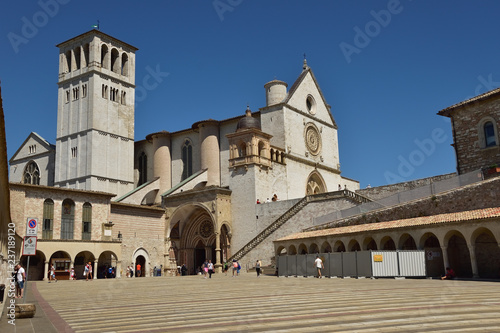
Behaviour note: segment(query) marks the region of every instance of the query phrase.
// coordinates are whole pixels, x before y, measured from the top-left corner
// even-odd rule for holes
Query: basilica
[[[57,130],[55,144],[32,132],[10,160],[10,177],[12,197],[26,205],[12,204],[13,217],[20,226],[29,218],[37,218],[40,224],[38,251],[39,278],[45,277],[48,265],[55,261],[61,273],[71,267],[82,271],[84,262],[93,261],[97,272],[106,265],[123,267],[141,262],[147,276],[155,266],[166,272],[184,264],[193,272],[206,260],[211,259],[218,268],[305,196],[341,190],[357,191],[359,182],[341,176],[338,142],[337,126],[327,102],[311,69],[305,60],[298,69],[298,77],[290,87],[286,82],[275,80],[263,84],[267,104],[255,112],[249,108],[235,111],[233,118],[200,120],[190,127],[173,132],[162,131],[152,133],[143,138],[134,138],[135,59],[137,48],[98,30],[93,30],[59,44],[59,65]],[[270,245],[260,259],[270,265],[273,250]],[[302,225],[296,224],[290,231],[299,231]]]

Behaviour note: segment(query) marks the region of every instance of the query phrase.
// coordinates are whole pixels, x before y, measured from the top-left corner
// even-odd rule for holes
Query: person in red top
[[[142,265],[138,264],[136,266],[136,277],[140,277],[141,275],[141,266]]]
[[[442,279],[440,280],[450,279],[450,280],[455,278],[456,274],[455,274],[454,270],[449,267],[446,267],[446,274],[440,278]]]

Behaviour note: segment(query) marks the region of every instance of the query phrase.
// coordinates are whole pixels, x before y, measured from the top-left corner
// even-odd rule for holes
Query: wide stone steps
[[[84,281],[62,281],[52,284],[37,282],[37,288],[42,296],[75,332],[192,332],[196,331],[211,332],[235,331],[240,332],[302,332],[307,331],[330,332],[452,332],[491,332],[500,331],[500,286],[493,282],[448,281],[426,280],[280,278],[265,276],[258,278],[253,274],[245,273],[233,279],[230,275],[216,274],[211,280],[196,276],[100,280],[88,282]]]

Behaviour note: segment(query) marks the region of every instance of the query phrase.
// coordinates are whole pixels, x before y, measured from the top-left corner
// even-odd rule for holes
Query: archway
[[[56,251],[51,257],[49,261],[49,271],[52,264],[55,268],[55,275],[57,280],[69,280],[69,274],[71,266],[71,257],[67,252],[63,251]]]
[[[451,236],[448,241],[447,251],[449,264],[450,267],[455,270],[457,276],[462,277],[472,277],[472,269],[469,250],[466,242],[463,236],[458,232],[457,232]]]
[[[291,255],[296,255],[297,253],[296,247],[294,245],[290,245],[289,248],[288,252],[290,256]]]
[[[94,272],[94,266],[95,258],[94,254],[89,251],[82,251],[75,256],[74,263],[75,275],[77,279],[81,279],[86,277],[83,275],[84,269],[86,264],[90,262],[92,266],[94,277],[95,277],[98,272]]]
[[[391,251],[395,251],[396,249],[395,243],[394,242],[391,237],[387,236],[381,240],[381,249],[384,250]]]
[[[21,259],[21,264],[23,268],[27,271],[28,275],[27,277],[29,281],[43,280],[44,276],[44,265],[46,258],[44,253],[38,250],[37,250],[35,256],[30,256],[29,269],[27,269],[27,262],[28,257],[24,255]]]
[[[476,236],[474,244],[475,244],[475,253],[478,272],[479,277],[484,278],[500,278],[500,249],[494,236],[489,229],[482,228],[476,231],[474,236]]]
[[[344,243],[341,241],[337,241],[334,246],[334,252],[346,252],[346,249]]]
[[[311,243],[308,253],[314,254],[319,253],[319,251],[318,247],[314,242],[312,245]]]
[[[364,240],[364,249],[369,250],[376,251],[377,249],[377,245],[375,241],[372,237],[368,237],[368,238]]]
[[[427,276],[436,277],[444,275],[444,266],[442,250],[438,239],[434,234],[429,232],[423,235],[421,239],[420,243],[423,248],[425,252],[426,258],[426,264]]]
[[[407,233],[405,233],[400,237],[399,244],[399,248],[402,250],[417,250],[417,247],[415,242],[412,236]]]
[[[309,176],[307,181],[306,190],[306,195],[311,195],[316,194],[323,193],[327,192],[325,183],[323,179],[320,174],[316,171],[313,171]]]
[[[149,269],[149,265],[150,261],[148,252],[143,248],[138,248],[140,249],[136,250],[133,256],[133,264],[135,277],[143,277],[148,276]],[[138,274],[137,269],[138,265],[140,265],[140,274]]]
[[[113,252],[109,251],[105,251],[99,255],[98,264],[97,278],[112,278],[116,277],[117,267],[117,258],[115,254]],[[114,273],[114,274],[109,272],[109,268],[111,268]],[[142,264],[141,267],[143,267]]]
[[[361,248],[358,242],[359,241],[353,240],[352,239],[349,243],[348,248],[350,252],[361,251]]]
[[[298,250],[298,254],[303,255],[308,253],[306,245],[302,243],[301,245],[300,243]]]
[[[330,244],[327,241],[323,242],[323,243],[321,247],[321,253],[330,253],[332,252],[332,248]]]

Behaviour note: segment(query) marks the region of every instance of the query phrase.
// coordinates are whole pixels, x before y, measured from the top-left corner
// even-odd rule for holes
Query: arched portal
[[[23,256],[21,259],[21,264],[23,268],[27,271],[28,277],[27,275],[28,280],[32,281],[39,280],[43,280],[44,276],[44,265],[46,258],[45,254],[42,252],[37,250],[35,256],[30,256],[29,265],[29,269],[27,264],[28,260],[28,256]]]
[[[76,279],[82,279],[87,278],[83,275],[84,271],[85,265],[89,263],[90,262],[92,266],[92,267],[94,271],[94,266],[95,258],[94,254],[88,251],[82,251],[75,256],[74,263],[75,275]],[[94,276],[97,276],[95,271],[94,273],[93,271]]]
[[[479,277],[484,278],[493,278],[495,279],[500,278],[500,249],[497,241],[491,231],[485,228],[481,228],[475,232],[475,253],[478,272]]]
[[[171,243],[175,242],[176,246],[173,250],[176,256],[175,263],[171,260],[170,265],[172,270],[179,266],[186,265],[189,274],[195,274],[198,267],[202,265],[205,260],[211,260],[217,265],[221,265],[222,257],[226,258],[229,256],[230,236],[229,226],[224,225],[216,235],[217,228],[211,213],[204,205],[198,204],[189,204],[178,208],[171,217],[171,226],[169,232]],[[216,254],[217,244],[222,252],[222,256]],[[220,237],[218,245],[216,236]]]
[[[150,261],[149,254],[144,248],[139,248],[134,252],[133,259],[133,265],[134,269],[135,277],[143,277],[148,276],[149,268]],[[138,265],[140,265],[140,272],[138,272]]]
[[[324,181],[320,174],[316,171],[313,171],[309,176],[307,181],[306,190],[306,195],[310,195],[322,193],[326,192],[326,186]]]
[[[443,276],[445,272],[444,269],[443,253],[438,239],[433,233],[428,232],[422,236],[420,243],[423,248],[425,252],[426,258],[426,265],[427,275],[433,277]]]
[[[104,252],[100,254],[98,261],[98,267],[97,278],[114,278],[116,273],[117,265],[117,257],[113,252],[109,251],[104,251]],[[112,268],[112,272],[114,272],[114,274],[109,272],[109,268]]]
[[[450,237],[448,241],[447,251],[448,255],[449,265],[456,273],[457,277],[472,277],[472,269],[469,250],[466,242],[463,236],[458,232]]]
[[[71,257],[67,252],[63,251],[56,251],[51,257],[49,261],[49,269],[54,264],[55,271],[55,275],[57,280],[69,280],[69,274],[71,266]]]

